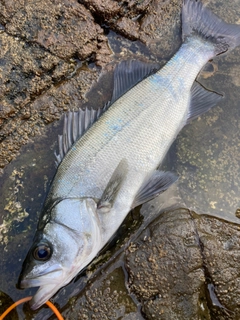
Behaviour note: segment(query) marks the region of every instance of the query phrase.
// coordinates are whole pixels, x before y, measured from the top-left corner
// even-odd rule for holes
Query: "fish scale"
[[[169,147],[185,123],[192,84],[202,67],[214,53],[214,48],[211,43],[206,46],[201,40],[195,39],[195,41],[185,44],[163,69],[141,82],[114,103],[109,109],[87,132],[75,145],[66,156],[64,163],[60,166],[56,176],[57,183],[53,185],[52,193],[59,197],[80,196],[84,197],[91,196],[100,198],[114,170],[122,158],[126,158],[130,167],[128,180],[132,181],[134,174],[135,186],[132,195],[140,187],[149,171],[154,170],[163,159]],[[181,75],[182,89],[172,81]],[[121,124],[121,130],[114,130],[113,127],[119,127],[119,119]],[[58,181],[64,174],[64,179],[59,183]],[[200,50],[204,45],[205,51]],[[128,211],[129,204],[125,203]],[[148,160],[150,154],[152,162]],[[91,150],[88,149],[91,143]],[[184,95],[181,90],[185,90]],[[171,84],[171,90],[168,89]],[[164,80],[168,77],[168,81]]]

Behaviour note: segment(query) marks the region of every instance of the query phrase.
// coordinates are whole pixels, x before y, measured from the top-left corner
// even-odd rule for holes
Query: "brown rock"
[[[163,1],[153,0],[147,14],[141,18],[140,27],[139,31],[140,35],[139,39],[147,45],[153,51],[162,58],[162,49],[164,49],[166,55],[171,55],[175,51],[176,51],[181,42],[181,33],[178,31],[181,30],[181,22],[180,18],[181,6],[181,1],[177,0],[169,1],[171,0]]]
[[[55,120],[60,118],[63,112],[72,109],[78,109],[84,101],[84,95],[89,90],[92,85],[93,81],[97,79],[98,75],[94,70],[92,72],[81,70],[78,75],[68,81],[52,87],[45,93],[41,95],[25,107],[13,118],[9,118],[4,121],[1,129],[2,141],[0,145],[0,167],[4,167],[9,162],[17,155],[22,145],[26,144],[29,140],[31,138],[35,136],[40,135],[45,125]]]
[[[127,254],[127,260],[126,264],[129,275],[129,281],[130,291],[135,294],[142,305],[142,312],[146,315],[146,319],[197,319],[200,301],[204,302],[204,297],[202,294],[202,287],[205,281],[204,271],[202,267],[202,259],[194,224],[187,210],[178,210],[174,212],[169,212],[162,215],[134,242],[135,251]]]
[[[12,35],[21,37],[30,42],[38,43],[53,54],[64,59],[77,55],[81,59],[85,59],[93,53],[97,51],[98,38],[103,32],[101,28],[95,22],[90,12],[82,5],[75,0],[51,1],[37,1],[30,1],[16,10],[12,16],[9,11],[9,18],[5,26],[6,32]]]
[[[212,306],[211,313],[212,319],[240,319],[240,280],[239,276],[240,266],[239,261],[240,263],[240,225],[228,223],[222,220],[216,219],[206,216],[200,216],[194,215],[194,220],[200,240],[201,247],[204,264],[205,272],[209,284],[213,286],[216,299],[211,299]]]

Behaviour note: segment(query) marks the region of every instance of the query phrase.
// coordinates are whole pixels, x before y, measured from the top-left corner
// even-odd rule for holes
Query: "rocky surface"
[[[0,0],[0,170],[5,172],[0,181],[0,204],[1,282],[2,290],[8,294],[1,293],[1,312],[14,300],[18,299],[20,294],[14,287],[21,268],[21,263],[33,236],[44,196],[55,171],[53,151],[56,147],[56,136],[60,131],[57,120],[68,110],[90,105],[97,108],[110,99],[112,82],[111,72],[115,62],[133,57],[163,63],[170,58],[180,45],[180,0],[152,0],[134,1],[96,0],[24,1]],[[184,129],[174,148],[177,159],[170,164],[179,175],[179,188],[182,201],[199,213],[210,213],[219,217],[200,216],[189,210],[181,209],[163,213],[148,226],[143,224],[145,230],[137,237],[128,237],[122,247],[112,248],[102,260],[89,268],[86,276],[60,291],[55,299],[65,319],[177,319],[236,320],[240,318],[239,283],[239,263],[240,229],[237,223],[239,218],[239,189],[240,183],[238,154],[239,150],[239,77],[240,49],[236,49],[233,53],[213,61],[206,66],[198,79],[208,88],[226,94],[223,102],[208,114]],[[231,23],[239,23],[240,7],[236,2],[229,3],[222,0],[213,0],[209,4],[215,12]],[[19,315],[20,319],[47,319],[52,314],[44,308],[34,314],[26,305]],[[131,235],[135,231],[129,226]]]
[[[240,266],[238,262],[240,242],[237,238],[240,231],[240,226],[231,224],[211,217],[197,215],[184,209],[166,213],[159,218],[141,235],[139,239],[130,246],[127,251],[127,260],[126,264],[129,276],[129,288],[141,302],[143,315],[148,319],[237,319],[240,315],[238,294],[239,290],[239,280],[238,275]]]
[[[211,319],[224,320],[239,319],[240,315],[239,300],[239,276],[240,266],[239,262],[240,226],[210,216],[200,216],[186,209],[177,209],[162,214],[156,219],[137,237],[131,243],[127,242],[122,250],[109,262],[104,265],[99,274],[89,280],[84,290],[74,296],[62,310],[65,319],[156,319],[163,320],[174,319],[178,320],[187,319]],[[79,286],[76,284],[75,289]]]
[[[141,40],[149,48],[153,47],[152,52],[158,53],[165,48],[165,56],[171,54],[176,45],[174,41],[174,30],[179,27],[180,15],[180,6],[179,1],[174,1],[173,4],[153,2],[148,0],[139,2],[131,1],[127,2],[107,1],[81,1],[73,0],[51,1],[20,1],[16,3],[9,0],[0,2],[0,42],[1,46],[0,57],[0,155],[0,168],[2,168],[17,156],[22,145],[27,143],[33,137],[42,133],[45,125],[59,119],[61,114],[66,110],[80,107],[93,82],[97,80],[101,69],[97,68],[82,68],[82,62],[93,62],[102,68],[108,63],[115,58],[116,52],[112,51],[106,35],[106,30],[113,30],[118,32],[127,39]],[[158,41],[163,43],[156,48]],[[164,28],[158,27],[164,24]],[[121,55],[125,53],[121,50]]]

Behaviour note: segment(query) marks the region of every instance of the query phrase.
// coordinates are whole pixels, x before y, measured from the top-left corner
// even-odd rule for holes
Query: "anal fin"
[[[187,118],[187,123],[188,123],[195,118],[206,112],[211,108],[217,104],[223,97],[223,96],[215,92],[209,91],[196,81],[195,81],[191,89],[191,97],[188,115]]]

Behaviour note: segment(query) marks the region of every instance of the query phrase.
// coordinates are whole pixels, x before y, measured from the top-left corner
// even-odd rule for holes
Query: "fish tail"
[[[200,37],[206,41],[210,42],[214,45],[215,51],[215,55],[231,50],[240,45],[240,25],[237,25],[226,23],[204,6],[200,0],[183,0],[182,17],[182,36],[184,41],[192,36],[196,36]]]

